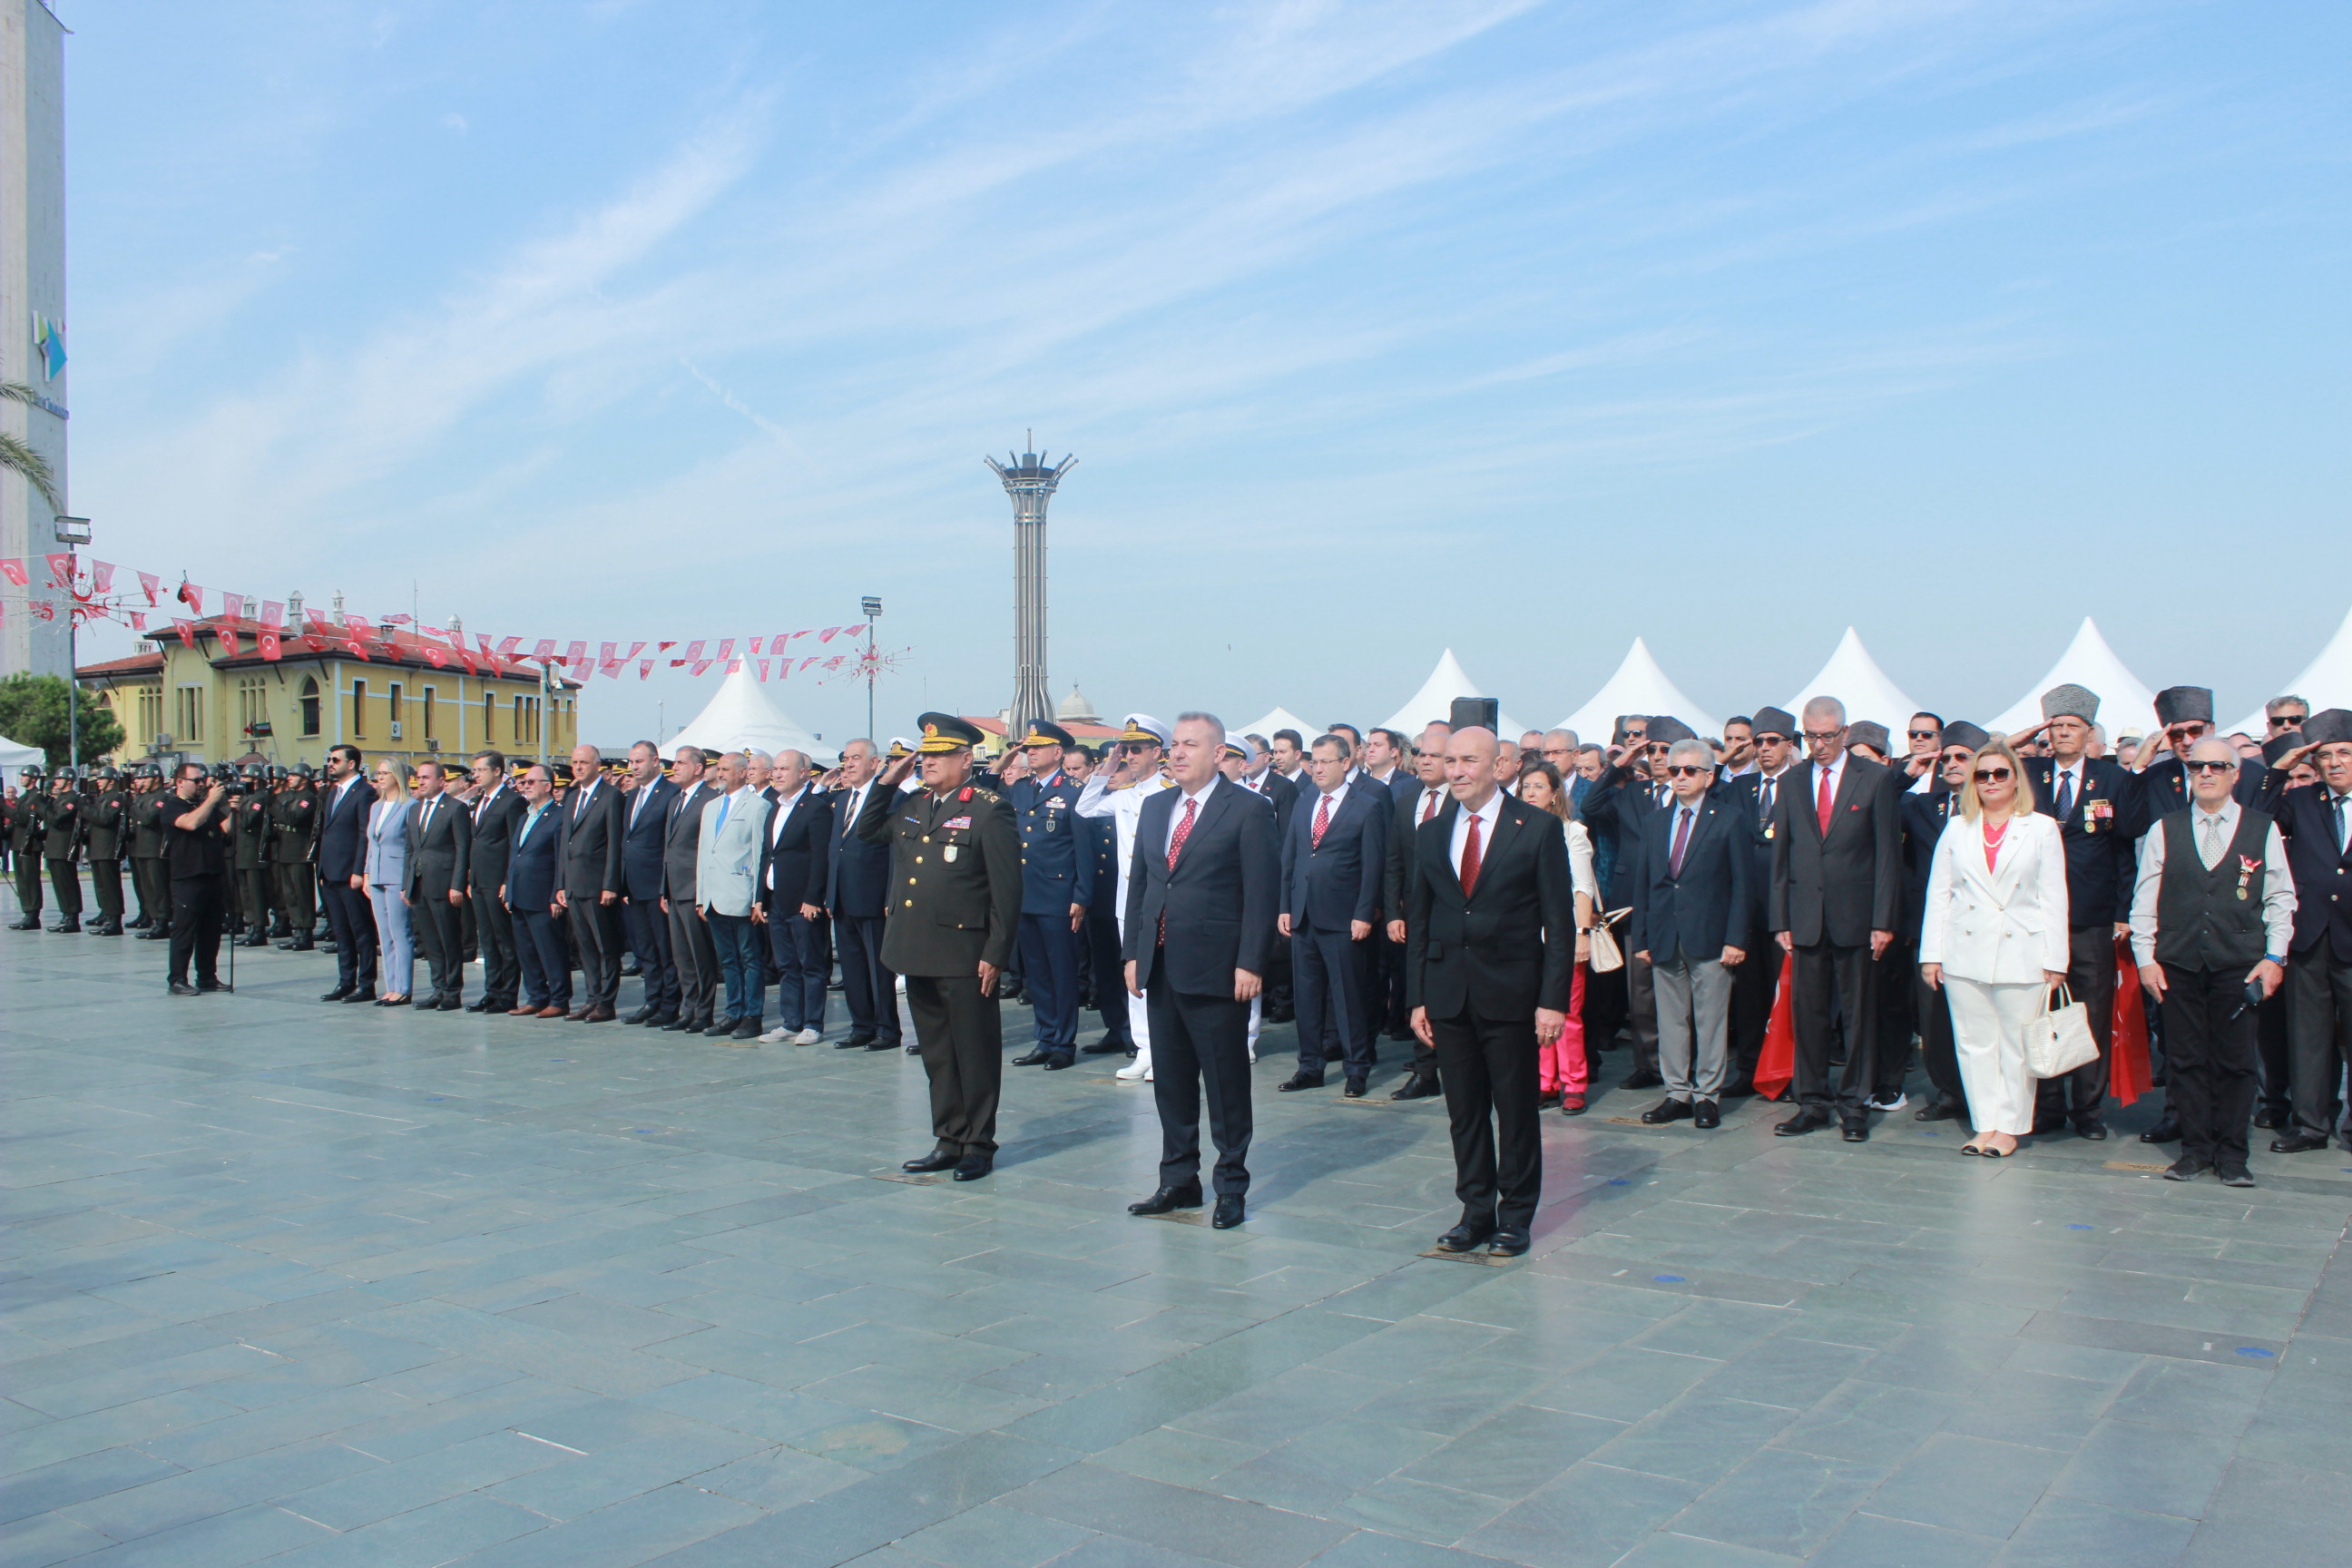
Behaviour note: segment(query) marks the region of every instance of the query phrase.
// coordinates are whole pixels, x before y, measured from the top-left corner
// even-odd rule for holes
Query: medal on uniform
[[[2241,855],[2239,858],[2240,866],[2240,879],[2236,892],[2237,898],[2242,901],[2250,900],[2250,885],[2252,875],[2263,867],[2261,860]]]
[[[944,861],[951,863],[956,860],[958,854],[958,847],[953,845],[949,845],[943,849],[942,857]]]

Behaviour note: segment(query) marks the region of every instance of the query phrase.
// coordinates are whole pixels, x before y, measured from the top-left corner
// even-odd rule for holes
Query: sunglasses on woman
[[[1999,782],[2005,783],[2010,781],[2013,775],[2010,768],[2001,766],[1976,770],[1973,776],[1978,783]]]

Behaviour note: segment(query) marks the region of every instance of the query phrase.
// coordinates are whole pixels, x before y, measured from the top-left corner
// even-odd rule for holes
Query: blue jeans
[[[764,985],[760,966],[761,931],[748,917],[730,916],[714,912],[708,913],[708,922],[724,984],[726,1018],[737,1022],[761,1019],[764,1005]]]
[[[823,1029],[826,1005],[827,966],[812,921],[793,909],[786,914],[779,905],[770,909],[766,930],[772,962],[778,976],[779,1023],[788,1030]]]

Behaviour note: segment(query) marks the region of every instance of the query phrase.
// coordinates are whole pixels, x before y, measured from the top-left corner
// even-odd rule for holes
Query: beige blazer
[[[761,794],[747,787],[731,798],[722,795],[705,806],[698,828],[696,897],[704,912],[746,919],[751,912],[767,818],[773,806]]]
[[[1920,963],[1940,963],[1948,975],[1989,984],[2040,983],[2044,970],[2064,972],[2070,965],[2069,921],[2064,850],[2059,825],[2052,816],[2031,813],[2011,817],[1995,869],[1987,868],[1981,822],[1951,816],[1937,842],[1931,865],[1918,956]]]

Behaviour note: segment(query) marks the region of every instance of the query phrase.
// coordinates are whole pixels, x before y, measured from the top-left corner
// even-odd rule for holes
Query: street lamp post
[[[57,542],[67,545],[69,566],[67,579],[68,658],[68,663],[69,766],[79,769],[79,742],[78,703],[79,685],[76,633],[77,624],[72,603],[73,584],[78,579],[77,547],[91,542],[90,521],[86,517],[56,515],[54,535]]]
[[[862,611],[868,622],[867,649],[868,722],[866,728],[870,742],[875,733],[875,688],[878,668],[876,659],[875,628],[877,620],[883,609],[879,596],[865,595],[861,603]]]

